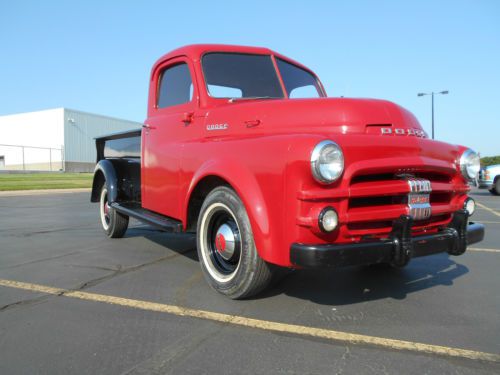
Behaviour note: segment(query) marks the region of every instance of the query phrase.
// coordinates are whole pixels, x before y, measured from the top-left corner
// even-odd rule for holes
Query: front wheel
[[[493,186],[491,190],[489,190],[491,194],[496,195],[500,195],[500,177],[498,177],[495,181]]]
[[[128,227],[129,217],[118,212],[110,206],[108,199],[108,194],[107,189],[105,183],[101,191],[100,200],[99,206],[100,212],[101,223],[104,231],[108,237],[113,238],[119,238],[123,237]]]
[[[199,217],[197,228],[197,248],[202,270],[209,284],[217,291],[233,299],[239,299],[252,296],[263,290],[270,283],[272,276],[271,266],[261,259],[257,252],[250,223],[244,206],[236,193],[228,187],[218,187],[209,193],[202,206]]]

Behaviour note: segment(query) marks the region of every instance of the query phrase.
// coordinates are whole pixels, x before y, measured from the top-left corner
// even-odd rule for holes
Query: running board
[[[171,232],[182,232],[182,223],[176,220],[151,211],[143,208],[138,204],[128,203],[124,203],[112,202],[111,207],[117,211],[127,216],[132,217],[140,221],[153,226],[164,231]]]

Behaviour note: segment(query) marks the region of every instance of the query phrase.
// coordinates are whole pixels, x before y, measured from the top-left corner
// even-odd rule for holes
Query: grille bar
[[[458,208],[452,203],[455,195],[465,190],[462,186],[455,186],[451,175],[434,172],[421,172],[408,175],[400,175],[388,173],[354,176],[349,185],[349,195],[347,207],[347,231],[353,235],[366,235],[380,233],[387,233],[390,229],[393,221],[401,215],[410,215],[417,219],[414,223],[414,229],[421,228],[425,229],[434,228],[447,223],[450,219],[450,215]]]

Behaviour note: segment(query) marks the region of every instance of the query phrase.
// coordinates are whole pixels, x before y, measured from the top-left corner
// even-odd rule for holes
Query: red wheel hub
[[[212,240],[214,249],[225,261],[230,260],[233,256],[238,248],[239,244],[239,240],[237,241],[236,233],[228,223],[223,223],[218,229],[214,239]]]
[[[222,233],[218,233],[216,237],[216,248],[219,253],[224,253],[226,249],[226,241],[224,236]]]

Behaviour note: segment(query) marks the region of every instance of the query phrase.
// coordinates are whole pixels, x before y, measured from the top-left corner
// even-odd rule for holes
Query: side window
[[[164,70],[161,75],[159,84],[158,97],[158,102],[157,104],[158,108],[164,108],[190,102],[193,94],[193,84],[187,63],[180,63]]]

